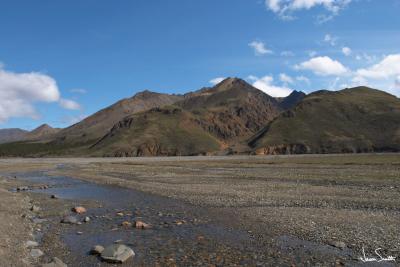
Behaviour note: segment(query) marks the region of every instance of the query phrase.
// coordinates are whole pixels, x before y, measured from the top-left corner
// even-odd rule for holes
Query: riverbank
[[[28,192],[34,199],[43,198],[46,209],[59,205],[58,212],[46,217],[54,223],[48,228],[51,236],[60,238],[60,253],[50,254],[46,261],[57,255],[67,263],[73,263],[83,259],[87,264],[99,264],[99,259],[85,255],[92,245],[101,241],[103,246],[125,236],[131,237],[123,241],[130,244],[137,254],[134,263],[140,266],[171,263],[180,266],[185,262],[193,265],[216,264],[222,259],[227,263],[239,265],[283,266],[293,264],[330,266],[339,264],[358,265],[363,246],[368,253],[381,246],[383,255],[400,256],[398,243],[400,194],[400,157],[395,154],[378,155],[273,157],[206,157],[146,159],[33,159],[0,160],[0,166],[5,173],[30,173],[38,171],[49,178],[39,178],[40,182],[63,181],[70,185],[57,184],[42,192]],[[60,226],[59,219],[76,204],[86,205],[89,209],[89,215],[93,217],[91,224],[68,227]],[[139,232],[132,228],[124,229],[120,224],[125,220],[132,222],[138,216],[157,227],[151,232]],[[86,182],[76,182],[56,177],[74,177]],[[60,194],[58,201],[49,201],[49,194]],[[122,218],[117,215],[119,209],[126,216]],[[246,244],[246,249],[242,248],[237,244]],[[68,251],[68,257],[63,256],[63,251]],[[84,246],[73,247],[78,243]]]

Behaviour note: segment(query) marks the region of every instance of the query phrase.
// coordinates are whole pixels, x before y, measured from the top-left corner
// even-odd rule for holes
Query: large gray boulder
[[[101,253],[101,257],[104,261],[112,263],[122,263],[129,259],[131,257],[135,256],[135,255],[134,251],[130,248],[124,245],[120,244],[114,244],[105,248],[103,252]]]

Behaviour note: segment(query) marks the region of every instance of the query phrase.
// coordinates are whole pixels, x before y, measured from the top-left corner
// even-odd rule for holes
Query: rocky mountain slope
[[[183,96],[177,95],[173,95],[151,92],[146,90],[137,94],[132,97],[121,100],[110,106],[99,111],[77,123],[69,127],[62,130],[57,134],[56,139],[60,142],[83,142],[83,143],[92,141],[94,142],[106,134],[113,126],[115,124],[126,116],[147,110],[153,108],[172,104],[184,98]]]
[[[400,99],[385,92],[365,87],[358,87],[339,91],[318,91],[307,96],[295,107],[283,113],[270,123],[250,140],[249,144],[254,150],[256,154],[281,154],[304,153],[349,153],[395,151],[400,151]]]
[[[95,154],[116,155],[194,155],[215,153],[246,141],[250,137],[279,114],[282,110],[276,99],[269,96],[240,79],[234,78],[229,78],[211,88],[207,88],[185,95],[184,100],[176,102],[174,106],[165,107],[160,109],[153,109],[144,113],[128,117],[117,123],[109,133],[92,147]]]

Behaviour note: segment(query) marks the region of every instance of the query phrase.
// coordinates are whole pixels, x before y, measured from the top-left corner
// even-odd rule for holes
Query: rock
[[[76,206],[78,207],[75,207],[71,210],[74,212],[80,214],[86,213],[86,209],[85,208],[81,206]]]
[[[135,255],[134,251],[130,248],[124,245],[120,244],[114,244],[105,248],[101,254],[101,258],[105,261],[111,263],[122,263],[129,259],[131,257],[135,256]]]
[[[31,248],[39,246],[38,242],[34,241],[26,241],[25,243],[25,247],[27,248]]]
[[[75,234],[80,235],[84,234],[82,233],[84,232],[79,231]]]
[[[121,226],[128,227],[132,226],[132,223],[128,222],[129,221],[125,221],[121,223]]]
[[[104,247],[99,245],[94,246],[90,251],[90,254],[93,255],[99,255],[104,251]]]
[[[17,186],[17,191],[25,191],[29,190],[28,186],[19,186],[18,188]]]
[[[39,249],[32,249],[30,252],[31,257],[36,258],[38,258],[44,255],[44,253]]]
[[[68,215],[70,216],[65,216],[61,221],[61,223],[72,224],[78,224],[78,218],[74,216]]]
[[[90,222],[91,218],[90,220],[90,217],[86,216],[83,221],[86,223]]]
[[[340,241],[333,241],[329,243],[331,246],[342,249],[346,248],[347,246],[344,242]]]
[[[140,229],[150,229],[151,227],[151,225],[143,222],[141,221],[135,221],[135,228]]]
[[[33,205],[30,210],[34,212],[36,212],[40,211],[40,208],[38,206],[34,205]]]
[[[121,217],[125,215],[124,214],[123,212],[119,212],[117,213],[116,214],[116,215]]]
[[[50,198],[55,199],[56,199],[60,198],[56,195],[54,194],[50,196],[52,197]]]
[[[45,264],[42,265],[42,267],[66,267],[68,266],[59,259],[55,257],[56,258],[53,258],[52,262]]]

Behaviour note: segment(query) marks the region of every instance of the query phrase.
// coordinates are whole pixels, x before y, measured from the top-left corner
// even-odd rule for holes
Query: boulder
[[[105,261],[111,263],[122,263],[124,262],[135,255],[134,251],[130,248],[124,245],[120,244],[114,244],[105,248],[101,254],[101,258]]]
[[[83,221],[86,223],[90,222],[91,218],[90,220],[90,217],[86,216]]]

